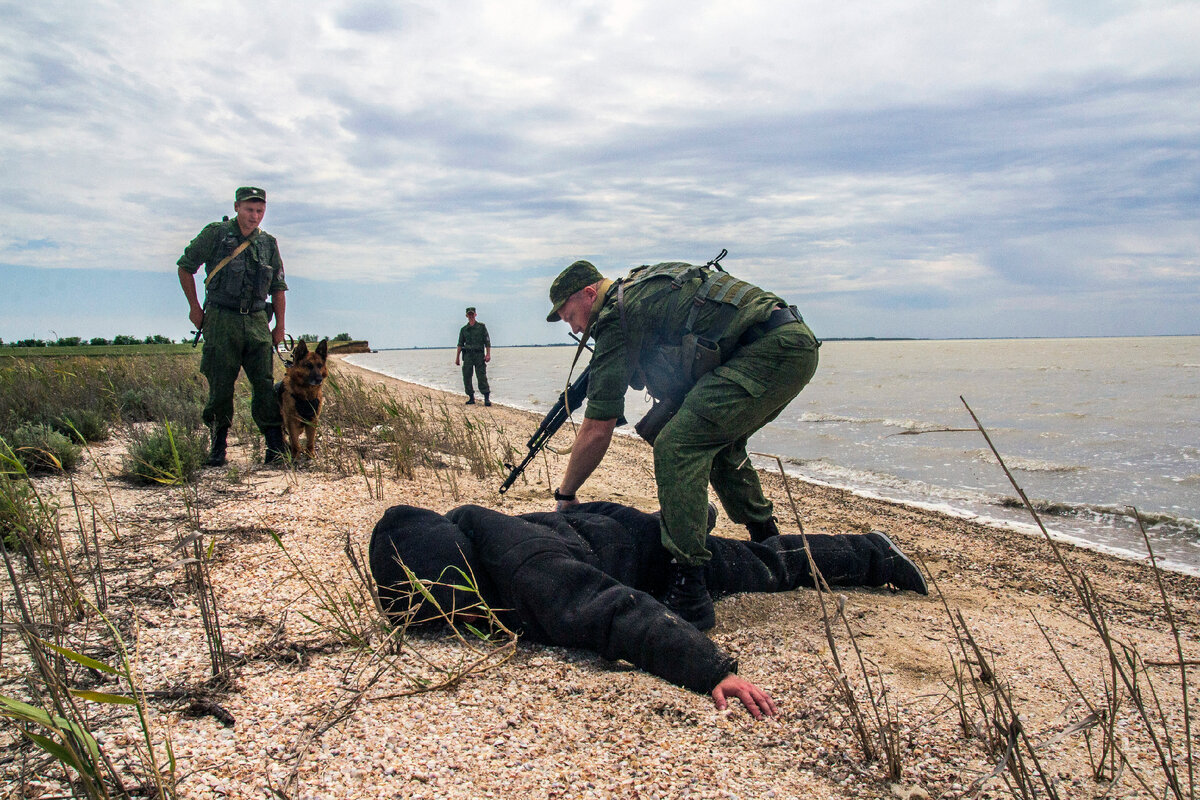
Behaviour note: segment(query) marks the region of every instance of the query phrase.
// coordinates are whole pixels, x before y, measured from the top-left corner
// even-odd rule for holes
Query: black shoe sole
[[[919,567],[901,551],[899,547],[882,531],[870,531],[875,535],[882,539],[887,545],[890,551],[889,557],[895,558],[908,566],[913,572],[920,583],[916,586],[900,586],[894,583],[889,584],[901,590],[911,590],[923,595],[928,595],[928,586],[923,574]]]

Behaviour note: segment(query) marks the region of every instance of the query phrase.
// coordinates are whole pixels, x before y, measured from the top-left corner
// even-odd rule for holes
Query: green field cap
[[[266,195],[265,190],[255,187],[244,186],[236,189],[235,194],[235,201],[240,202],[246,200],[257,200],[266,201]]]
[[[548,322],[560,321],[559,312],[564,303],[574,294],[584,288],[603,280],[603,276],[599,272],[589,261],[580,260],[573,263],[562,272],[554,281],[550,289],[549,295],[552,306],[552,310],[547,317]]]
[[[467,307],[466,309],[466,313],[468,314],[472,314],[476,313],[476,308],[472,306],[473,307]]]

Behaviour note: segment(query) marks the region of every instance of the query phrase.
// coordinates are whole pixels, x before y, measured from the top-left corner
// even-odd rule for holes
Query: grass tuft
[[[139,483],[175,485],[192,480],[201,470],[205,462],[209,446],[208,433],[203,429],[180,429],[169,422],[146,430],[135,432],[129,445],[125,463],[125,475]]]

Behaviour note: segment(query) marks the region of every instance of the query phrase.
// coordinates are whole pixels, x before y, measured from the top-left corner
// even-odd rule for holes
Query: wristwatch
[[[556,501],[563,501],[570,502],[576,500],[576,494],[566,494],[562,493],[556,488],[553,493],[553,496]]]

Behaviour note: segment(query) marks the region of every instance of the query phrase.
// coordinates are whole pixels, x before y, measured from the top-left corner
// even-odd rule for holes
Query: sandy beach
[[[1086,702],[1102,707],[1108,660],[1064,569],[1044,539],[956,518],[767,474],[763,482],[786,532],[797,533],[789,492],[807,533],[886,532],[927,570],[935,589],[928,597],[879,589],[841,590],[824,602],[831,613],[843,596],[847,623],[834,619],[835,648],[868,719],[872,694],[889,716],[901,777],[889,780],[886,758],[866,759],[839,693],[819,596],[811,590],[719,600],[712,639],[740,660],[740,673],[769,691],[781,710],[777,719],[754,723],[739,706],[719,714],[709,699],[587,652],[527,644],[495,649],[483,667],[439,688],[439,681],[482,653],[439,633],[415,635],[400,654],[382,662],[339,639],[314,589],[352,594],[357,579],[345,552],[348,543],[365,552],[374,523],[387,507],[401,502],[443,511],[472,502],[510,513],[547,510],[566,457],[547,453],[505,496],[497,493],[500,475],[475,476],[449,462],[408,476],[372,466],[343,476],[318,460],[296,471],[259,468],[248,442],[232,443],[231,458],[240,471],[206,470],[192,500],[171,487],[144,488],[112,479],[124,447],[118,438],[96,447],[74,478],[76,494],[120,525],[99,535],[109,555],[109,607],[132,645],[143,689],[162,692],[203,684],[209,664],[201,620],[172,546],[193,502],[213,547],[212,577],[227,652],[242,656],[229,689],[210,698],[233,723],[181,701],[149,696],[157,735],[169,733],[178,763],[179,796],[190,798],[632,798],[956,797],[1010,795],[1002,776],[973,787],[998,761],[979,737],[964,734],[956,671],[980,674],[974,653],[964,654],[950,617],[959,614],[997,676],[986,689],[1002,688],[1058,797],[1152,796],[1127,766],[1117,784],[1094,780],[1087,741],[1098,753],[1099,729],[1073,730],[1090,715]],[[1114,638],[1135,646],[1146,663],[1138,687],[1157,693],[1159,729],[1169,732],[1188,793],[1180,659],[1151,567],[1063,545],[1070,571],[1091,580]],[[335,371],[383,386],[400,401],[465,417],[496,439],[523,445],[539,418],[511,408],[461,405],[461,399],[333,361]],[[650,447],[639,440],[620,436],[580,497],[656,509]],[[1182,642],[1192,726],[1197,726],[1200,579],[1167,572],[1162,577]],[[1123,687],[1115,727],[1122,751],[1161,797],[1162,768]],[[4,797],[49,797],[62,789],[53,780],[17,785],[22,760],[34,757],[8,726],[4,740]],[[117,762],[133,758],[140,731],[125,717],[99,726],[100,741]],[[14,642],[3,654],[4,694],[20,679]],[[39,478],[40,489],[72,502],[67,479]],[[746,539],[745,530],[720,518],[714,533]],[[969,723],[984,724],[977,701],[967,697]],[[78,525],[74,511],[61,519],[64,531]],[[554,444],[568,446],[572,432],[563,429]],[[414,694],[413,674],[430,684]],[[870,676],[865,686],[856,647]]]

